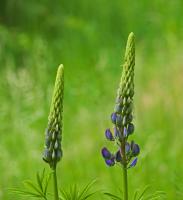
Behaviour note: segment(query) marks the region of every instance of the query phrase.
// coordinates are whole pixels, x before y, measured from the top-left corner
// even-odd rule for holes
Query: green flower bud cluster
[[[63,106],[64,86],[64,69],[63,65],[60,65],[57,71],[57,73],[54,90],[53,94],[52,99],[49,117],[48,118],[48,124],[45,135],[46,136],[45,143],[45,149],[43,155],[43,159],[45,162],[49,163],[50,167],[54,169],[56,166],[57,162],[61,159],[62,155],[61,143],[62,137],[62,118]]]
[[[125,137],[132,133],[126,131],[129,130],[133,125],[131,124],[133,117],[133,106],[134,86],[134,76],[135,56],[135,37],[133,33],[130,33],[128,39],[126,48],[125,57],[121,79],[117,93],[116,106],[115,104],[114,112],[121,120],[117,122],[117,126],[121,129],[122,127],[123,131],[123,134]]]

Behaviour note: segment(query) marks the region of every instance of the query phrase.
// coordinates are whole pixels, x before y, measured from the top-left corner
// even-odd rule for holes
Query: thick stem
[[[125,147],[126,141],[124,137],[121,143],[121,149],[123,161],[122,165],[123,163],[123,200],[128,200],[128,183],[127,168],[127,163],[126,152]]]
[[[53,178],[54,190],[54,194],[55,200],[59,200],[58,189],[57,180],[56,167],[56,165],[53,169]]]
[[[127,167],[125,166],[123,166],[123,190],[124,194],[123,198],[124,200],[128,200],[128,180],[127,171]]]

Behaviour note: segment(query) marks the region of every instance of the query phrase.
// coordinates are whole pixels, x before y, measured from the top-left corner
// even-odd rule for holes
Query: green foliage
[[[60,190],[61,194],[60,200],[84,200],[88,199],[92,196],[97,193],[97,191],[91,192],[90,191],[92,187],[96,182],[97,181],[93,181],[89,183],[81,190],[80,190],[76,184],[72,186],[71,186],[69,190],[60,189],[62,190]]]
[[[46,200],[50,199],[48,197],[48,185],[50,180],[51,174],[46,174],[45,169],[44,169],[41,174],[37,172],[36,177],[36,183],[30,180],[25,181],[23,182],[24,186],[25,189],[10,189],[12,192],[20,195],[25,197],[29,197],[42,199]]]
[[[151,193],[147,191],[151,188],[148,186],[146,186],[141,192],[138,190],[135,191],[133,198],[133,200],[155,200],[166,199],[166,193],[162,191],[156,191],[152,193]],[[124,199],[116,195],[106,192],[104,194],[110,198],[114,200],[122,200]],[[121,191],[120,196],[122,196],[122,192]]]

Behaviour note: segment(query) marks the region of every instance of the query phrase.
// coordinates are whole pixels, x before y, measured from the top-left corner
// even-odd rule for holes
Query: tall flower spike
[[[128,38],[126,49],[122,75],[117,94],[117,99],[114,111],[122,116],[123,119],[121,123],[121,126],[126,129],[129,130],[128,126],[133,126],[130,124],[133,118],[132,112],[133,108],[133,104],[134,86],[134,76],[135,56],[135,37],[133,33],[130,33],[129,37]],[[124,137],[126,137],[129,135],[125,130],[125,134]],[[115,109],[118,108],[119,108],[120,106],[121,110],[119,113],[119,109]]]
[[[48,119],[48,124],[45,135],[46,135],[45,144],[45,149],[43,155],[43,160],[49,164],[52,169],[55,169],[58,161],[61,159],[62,155],[61,143],[62,135],[62,118],[63,106],[64,86],[64,69],[63,65],[58,66],[57,74],[54,89],[52,99],[50,111]]]
[[[111,132],[106,134],[107,139],[112,138],[114,142],[118,145],[119,149],[115,154],[111,153],[113,155],[115,155],[115,160],[107,160],[107,164],[112,166],[116,163],[120,164],[123,170],[123,175],[124,181],[123,188],[124,193],[123,199],[128,200],[128,190],[127,169],[136,165],[137,161],[137,157],[140,152],[140,147],[136,144],[134,142],[130,145],[128,141],[129,136],[134,133],[134,124],[132,123],[133,119],[133,107],[134,85],[134,77],[135,55],[135,37],[133,33],[130,33],[128,37],[125,54],[124,58],[124,62],[122,74],[118,90],[117,91],[117,97],[115,103],[114,111],[111,115],[111,120],[114,125],[114,139],[111,137],[112,133]],[[107,159],[103,156],[105,160]],[[131,159],[134,158],[134,160]]]

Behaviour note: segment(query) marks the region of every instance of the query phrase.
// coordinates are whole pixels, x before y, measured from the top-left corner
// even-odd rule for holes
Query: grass
[[[111,22],[105,19],[111,5],[104,5],[104,9],[90,20],[91,15],[85,11],[86,5],[80,2],[79,7],[84,7],[79,14],[74,9],[72,14],[66,15],[64,23],[60,28],[54,38],[49,31],[44,33],[51,25],[47,22],[48,27],[41,25],[42,30],[37,30],[32,33],[19,23],[14,27],[1,24],[0,29],[1,42],[0,49],[0,71],[1,75],[0,82],[0,122],[0,169],[1,173],[0,184],[0,198],[4,200],[21,199],[9,193],[7,189],[11,187],[21,186],[22,180],[34,177],[36,172],[46,166],[41,159],[44,141],[44,133],[47,123],[47,118],[49,111],[50,101],[56,70],[59,64],[63,63],[65,67],[64,129],[63,136],[63,145],[64,157],[58,168],[58,178],[62,174],[62,179],[58,179],[59,184],[65,188],[76,183],[83,186],[94,179],[98,179],[96,187],[115,194],[118,189],[117,185],[123,183],[118,174],[122,171],[117,168],[111,169],[106,167],[100,154],[100,150],[105,141],[104,134],[105,129],[110,126],[110,115],[113,109],[113,103],[121,73],[121,58],[124,53],[126,37],[130,31],[134,31],[136,35],[137,62],[135,72],[135,115],[136,133],[134,137],[139,143],[141,147],[141,153],[138,164],[135,169],[129,171],[129,187],[131,196],[138,188],[142,188],[149,183],[153,189],[162,190],[167,193],[167,199],[181,199],[181,195],[177,196],[177,185],[181,185],[181,179],[176,179],[177,175],[181,176],[182,169],[182,153],[183,127],[182,123],[183,115],[183,103],[182,87],[183,83],[182,72],[182,44],[178,40],[183,34],[179,20],[181,8],[179,1],[168,3],[169,12],[164,10],[165,17],[161,12],[160,4],[164,1],[154,2],[154,10],[150,13],[148,5],[142,5],[136,10],[136,4],[131,5],[134,12],[128,19],[128,13],[122,13],[114,15]],[[145,18],[152,15],[151,22],[147,28],[148,22],[137,18],[137,24],[133,21],[138,9],[143,13]],[[116,21],[117,25],[112,24],[118,17],[123,20],[125,29],[119,28],[120,20]],[[113,6],[113,11],[118,11],[118,3]],[[69,5],[64,5],[65,12],[69,10]],[[126,12],[130,10],[130,5],[126,5]],[[32,25],[37,25],[34,18]],[[96,10],[91,7],[92,12]],[[99,195],[100,199],[105,198]],[[149,31],[145,30],[149,27]]]

